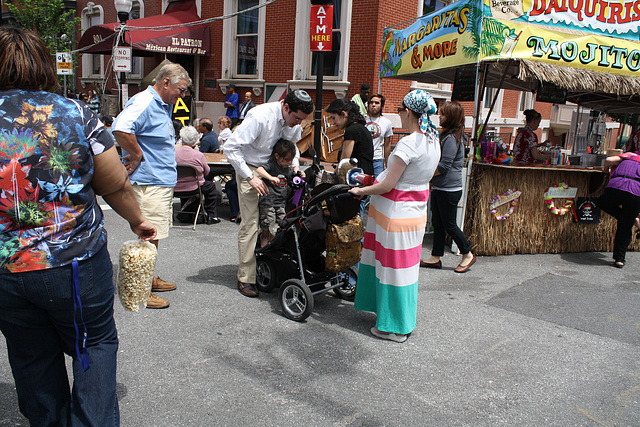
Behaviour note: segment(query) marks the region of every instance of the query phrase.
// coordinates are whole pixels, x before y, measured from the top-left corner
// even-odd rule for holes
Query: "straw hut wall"
[[[475,254],[482,255],[528,254],[600,251],[611,252],[617,223],[615,219],[602,211],[600,224],[574,223],[570,212],[562,216],[552,214],[543,201],[543,195],[548,187],[564,182],[572,187],[577,187],[577,197],[589,196],[589,185],[599,187],[591,197],[595,198],[602,193],[602,186],[597,185],[602,182],[604,177],[601,172],[593,172],[547,168],[508,167],[473,163],[464,229]],[[490,212],[490,201],[498,195],[503,194],[509,189],[523,191],[518,204],[514,211],[507,219],[499,221]],[[640,240],[634,237],[629,248],[636,251],[640,250]],[[498,214],[505,214],[509,205],[504,205],[497,208]],[[565,199],[553,199],[558,208],[565,203]]]

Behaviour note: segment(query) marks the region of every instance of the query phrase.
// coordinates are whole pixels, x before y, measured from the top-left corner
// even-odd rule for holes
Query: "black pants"
[[[212,181],[205,180],[201,187],[205,200],[205,208],[206,214],[210,217],[217,217],[217,206],[219,202],[220,194],[219,194],[215,185]],[[181,198],[181,207],[187,202],[188,198]],[[197,207],[197,203],[195,206]]]
[[[462,254],[466,254],[471,251],[471,247],[464,234],[456,224],[457,205],[462,195],[462,190],[451,192],[436,190],[431,190],[431,199],[432,221],[434,229],[432,256],[442,257],[444,254],[446,233],[450,235]]]
[[[634,222],[640,211],[640,197],[624,191],[612,188],[606,188],[604,192],[595,203],[603,210],[612,216],[617,219],[617,228],[614,240],[613,258],[615,261],[624,262],[627,249],[631,241]]]

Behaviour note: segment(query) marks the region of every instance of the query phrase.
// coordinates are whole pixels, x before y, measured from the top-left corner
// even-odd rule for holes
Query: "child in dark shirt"
[[[289,197],[291,188],[288,184],[289,178],[292,174],[298,172],[298,166],[292,167],[292,163],[296,155],[296,144],[290,141],[281,139],[274,146],[270,159],[266,165],[258,167],[256,172],[265,182],[269,190],[268,194],[259,198],[259,219],[261,230],[261,246],[266,245],[273,237],[278,229],[278,224],[284,219],[286,212],[286,204]]]

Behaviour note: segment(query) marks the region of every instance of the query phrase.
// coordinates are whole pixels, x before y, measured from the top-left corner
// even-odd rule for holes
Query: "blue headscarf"
[[[438,139],[438,131],[434,124],[431,122],[430,115],[437,113],[437,106],[433,98],[428,91],[420,90],[413,90],[404,97],[403,102],[410,110],[421,114],[420,121],[420,128],[423,133],[428,136],[431,135]]]

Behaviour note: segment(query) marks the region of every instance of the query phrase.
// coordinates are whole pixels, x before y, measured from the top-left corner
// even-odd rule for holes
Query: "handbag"
[[[600,223],[601,213],[601,208],[596,205],[595,201],[588,197],[577,197],[573,205],[573,215],[575,223],[588,223],[595,224]]]

